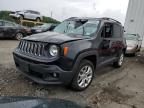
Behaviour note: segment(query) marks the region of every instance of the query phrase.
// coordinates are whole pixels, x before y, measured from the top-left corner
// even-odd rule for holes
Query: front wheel
[[[119,56],[117,61],[113,63],[114,67],[121,67],[123,63],[124,59],[124,53],[122,52]]]
[[[85,89],[91,84],[94,74],[94,68],[93,64],[89,61],[88,60],[85,60],[81,61],[81,62],[77,70],[76,75],[75,75],[73,80],[71,86],[74,90],[81,91]]]
[[[15,37],[15,39],[20,40],[23,38],[23,34],[21,33],[17,33]]]

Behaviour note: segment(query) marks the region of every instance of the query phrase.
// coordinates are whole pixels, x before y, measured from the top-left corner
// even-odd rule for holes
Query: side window
[[[32,14],[37,14],[33,11],[31,11]]]
[[[5,22],[5,26],[8,26],[13,27],[14,25],[14,24],[9,22]]]
[[[27,11],[27,13],[32,14],[32,11]]]
[[[40,13],[35,11],[34,14],[35,14],[39,15]]]
[[[0,26],[3,26],[3,22],[1,20],[0,22]]]
[[[121,36],[121,26],[117,24],[114,24],[113,31],[113,37],[116,38],[120,38]]]
[[[113,24],[111,23],[105,23],[105,24],[102,31],[101,36],[101,37],[108,38],[112,38],[113,36]]]

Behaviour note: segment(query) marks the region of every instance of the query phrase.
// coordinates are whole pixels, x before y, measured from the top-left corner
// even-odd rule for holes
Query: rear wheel
[[[41,21],[40,18],[36,18],[36,21],[39,22]]]
[[[124,53],[122,52],[119,56],[117,61],[113,63],[114,67],[121,67],[123,63],[124,59]]]
[[[19,33],[16,34],[15,39],[20,40],[23,38],[23,34],[19,32]]]
[[[89,61],[88,60],[85,60],[81,61],[81,62],[77,70],[76,75],[75,75],[73,80],[71,86],[74,90],[81,91],[85,89],[91,84],[94,74],[94,68],[93,64]]]

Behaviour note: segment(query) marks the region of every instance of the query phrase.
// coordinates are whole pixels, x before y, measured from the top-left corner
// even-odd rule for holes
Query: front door
[[[111,49],[112,45],[112,41],[113,29],[113,24],[111,23],[105,23],[102,29],[100,43],[99,50],[99,54],[101,61],[102,62],[103,62],[110,59],[112,56],[112,47]]]

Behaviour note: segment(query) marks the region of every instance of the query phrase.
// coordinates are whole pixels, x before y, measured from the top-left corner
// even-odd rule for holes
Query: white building
[[[125,24],[124,24],[126,32],[129,33],[137,33],[142,36],[144,37],[144,0],[129,0],[129,3],[126,17]],[[144,41],[143,44],[144,46]]]

